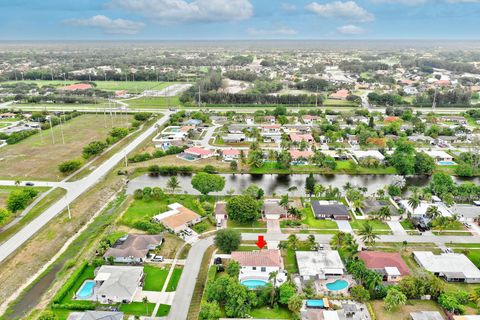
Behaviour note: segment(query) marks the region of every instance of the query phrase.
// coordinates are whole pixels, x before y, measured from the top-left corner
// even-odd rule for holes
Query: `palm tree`
[[[371,291],[375,290],[382,282],[382,278],[381,275],[376,272],[369,272],[364,280],[365,284],[366,287]]]
[[[340,231],[336,233],[335,233],[330,242],[331,246],[336,250],[342,247],[343,246],[346,235],[347,234],[341,231]]]
[[[19,180],[15,180],[15,186],[19,186],[21,183],[21,181]]]
[[[289,248],[295,251],[298,247],[299,243],[299,241],[296,235],[294,234],[290,234],[287,239],[287,243]]]
[[[276,287],[276,283],[278,272],[279,271],[273,271],[269,273],[269,281],[273,281],[273,285],[270,297],[270,304],[273,308],[274,301],[275,299]]]
[[[416,194],[414,194],[408,199],[408,203],[409,205],[412,209],[412,214],[414,214],[416,209],[419,207],[421,202],[419,196]]]
[[[147,315],[149,314],[148,307],[148,299],[145,295],[142,299],[142,303],[143,302],[146,309],[146,313]]]
[[[374,245],[375,241],[379,238],[378,234],[376,234],[373,228],[373,224],[369,221],[366,221],[361,227],[359,231],[359,235],[361,236],[362,241],[370,245]]]
[[[316,240],[314,235],[309,235],[307,238],[308,241],[310,245],[311,250],[315,250],[317,247],[317,245]]]
[[[177,176],[172,176],[167,182],[167,187],[172,190],[172,193],[175,193],[175,190],[180,188],[180,184],[178,180]]]
[[[426,216],[432,220],[436,219],[440,214],[439,210],[437,206],[429,206],[426,211]]]
[[[289,197],[287,193],[286,195],[282,195],[280,201],[279,200],[279,205],[285,208],[286,209],[288,209],[290,200],[289,201]]]
[[[316,197],[320,197],[325,191],[325,187],[323,185],[319,184],[315,184],[314,189],[315,198]]]
[[[392,214],[390,208],[387,206],[383,206],[378,212],[378,217],[382,220],[390,219]]]

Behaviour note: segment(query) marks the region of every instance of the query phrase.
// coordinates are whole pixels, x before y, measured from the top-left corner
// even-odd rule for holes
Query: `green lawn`
[[[163,288],[165,282],[168,275],[169,269],[167,268],[161,268],[155,267],[151,265],[144,265],[144,272],[146,276],[143,289],[147,291],[161,291]]]
[[[374,230],[391,230],[390,228],[385,222],[377,220],[354,220],[350,222],[352,229],[359,230],[367,221],[371,223],[373,227]]]
[[[130,108],[139,108],[139,109],[143,108],[148,109],[163,108],[167,108],[173,106],[181,106],[181,104],[178,96],[174,96],[172,97],[141,97],[141,98],[125,100],[126,103],[128,103]]]
[[[306,224],[311,227],[313,228],[322,229],[338,229],[338,227],[336,222],[331,220],[320,220],[315,218],[312,210],[310,206],[308,207],[303,209],[302,219],[302,223]]]
[[[282,308],[274,309],[266,307],[260,307],[262,308],[258,308],[251,311],[250,314],[254,319],[292,319],[292,315],[291,311],[286,308],[280,307]]]
[[[184,268],[178,267],[177,267],[174,269],[166,289],[167,292],[172,292],[176,291],[177,286],[181,276],[183,269]]]
[[[119,309],[119,311],[123,312],[128,315],[139,316],[150,316],[153,311],[155,307],[155,303],[148,303],[146,304],[142,302],[132,302],[128,304],[122,304]]]
[[[400,223],[405,230],[415,230],[415,228],[411,222],[411,221],[407,219],[405,220],[400,221]]]
[[[202,215],[203,209],[198,206],[201,206],[197,196],[187,195],[168,195],[165,199],[159,200],[143,201],[145,200],[134,200],[121,218],[120,223],[129,226],[134,227],[135,222],[143,220],[145,218],[150,218],[156,215],[169,210],[167,206],[170,204],[177,202],[192,210],[197,213]],[[209,196],[208,200],[213,206],[214,198]]]
[[[255,221],[251,223],[243,223],[237,222],[229,219],[228,218],[227,223],[228,228],[266,228],[266,222],[264,221]]]
[[[170,305],[160,304],[159,308],[157,312],[156,316],[159,317],[167,316],[169,312],[171,307]]]

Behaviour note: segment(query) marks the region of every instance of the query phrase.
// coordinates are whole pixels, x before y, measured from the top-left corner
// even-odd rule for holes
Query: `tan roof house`
[[[197,224],[201,221],[201,216],[189,209],[178,203],[175,203],[168,206],[171,210],[160,214],[153,217],[154,220],[163,224],[167,228],[175,232],[179,232],[185,229],[190,226]]]

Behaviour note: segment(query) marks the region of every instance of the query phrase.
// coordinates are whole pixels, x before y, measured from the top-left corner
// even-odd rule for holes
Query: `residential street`
[[[157,123],[146,130],[125,147],[99,166],[88,176],[80,180],[73,182],[59,182],[57,186],[63,187],[67,189],[67,195],[54,204],[10,238],[0,245],[0,262],[6,259],[12,253],[21,246],[33,235],[37,232],[71,203],[86,191],[97,183],[121,161],[124,159],[125,155],[129,153],[152,134],[156,129],[156,125],[162,125],[168,120],[172,112],[165,112],[163,117],[157,121]],[[51,182],[34,182],[36,186],[53,186]],[[8,185],[12,181],[3,181]]]

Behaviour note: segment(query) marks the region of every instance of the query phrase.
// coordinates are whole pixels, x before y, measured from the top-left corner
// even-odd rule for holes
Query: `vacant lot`
[[[408,301],[406,305],[396,310],[390,312],[385,310],[383,301],[376,300],[372,302],[372,306],[374,310],[377,320],[388,320],[392,319],[405,320],[410,319],[409,315],[411,312],[426,311],[437,311],[446,319],[441,309],[435,302],[431,301],[412,300]]]
[[[140,108],[150,109],[161,108],[165,108],[173,106],[181,106],[178,95],[171,97],[149,97],[127,100],[124,102],[128,103],[130,108],[137,108],[142,109]]]
[[[55,144],[52,143],[52,134],[50,130],[44,131],[34,135],[16,144],[3,147],[0,153],[0,177],[4,179],[15,179],[24,180],[28,179],[49,180],[60,180],[64,177],[58,170],[58,165],[64,161],[81,157],[83,147],[93,140],[104,140],[107,136],[112,126],[125,126],[125,121],[118,117],[108,118],[107,127],[105,127],[105,120],[103,115],[82,115],[67,122],[63,127],[65,144],[62,144],[61,127],[57,126],[53,128],[53,135],[55,140]]]

